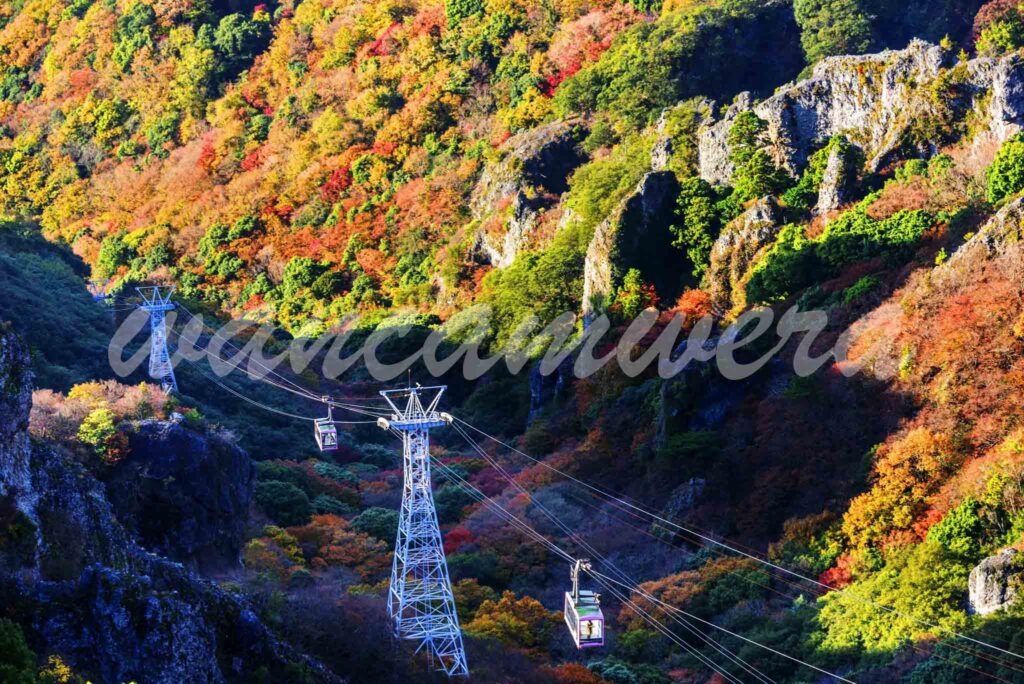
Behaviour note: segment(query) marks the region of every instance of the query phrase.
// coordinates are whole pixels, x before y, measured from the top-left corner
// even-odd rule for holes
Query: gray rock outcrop
[[[987,615],[1008,607],[1016,600],[1021,576],[1021,564],[1017,559],[1017,550],[1008,549],[999,554],[985,559],[970,572],[968,583],[968,607],[970,614]]]
[[[129,455],[114,465],[104,478],[108,497],[120,522],[134,535],[145,549],[172,560],[196,566],[202,572],[220,571],[238,566],[255,484],[255,470],[247,454],[234,444],[215,433],[203,434],[188,428],[179,422],[147,420],[133,425],[128,429]]]
[[[624,198],[610,216],[599,224],[588,247],[584,267],[583,313],[588,317],[603,308],[630,268],[638,268],[646,281],[652,283],[661,296],[670,296],[677,286],[683,257],[678,249],[672,246],[672,235],[668,228],[671,223],[679,188],[674,174],[669,171],[655,171],[645,175],[631,194]]]
[[[720,310],[728,310],[743,305],[743,301],[736,301],[742,290],[741,286],[750,269],[774,242],[781,227],[782,219],[781,212],[773,197],[765,197],[757,201],[740,216],[724,228],[712,247],[709,266],[705,275],[705,288],[711,297],[713,305]]]
[[[587,158],[579,145],[583,129],[580,121],[557,121],[521,133],[507,140],[500,148],[500,160],[487,165],[474,189],[471,200],[471,210],[481,227],[477,234],[476,252],[494,266],[500,268],[510,265],[537,225],[541,212],[555,205],[560,197],[568,188],[568,177]]]
[[[999,143],[1024,130],[1024,60],[1016,53],[997,60],[989,58],[978,58],[970,63],[971,81],[979,91],[977,109],[987,127],[978,137],[978,143],[989,142]],[[982,100],[985,95],[989,95],[987,103]]]
[[[849,172],[847,161],[842,151],[838,148],[834,148],[829,154],[819,191],[818,199],[814,213],[818,215],[825,215],[838,209],[850,199],[850,191],[856,179]]]
[[[9,496],[29,519],[36,520],[34,491],[32,487],[30,465],[30,449],[28,432],[29,410],[31,403],[32,376],[28,351],[5,324],[0,323],[0,496]]]
[[[815,66],[810,78],[780,88],[775,95],[754,105],[748,94],[741,95],[719,120],[706,124],[698,137],[699,175],[713,184],[729,184],[734,171],[727,144],[728,132],[739,112],[752,110],[768,124],[769,151],[774,158],[794,176],[804,169],[810,154],[836,135],[845,134],[865,151],[868,171],[876,171],[909,141],[908,133],[915,131],[913,144],[930,152],[944,141],[927,139],[927,135],[949,135],[950,126],[936,126],[934,133],[926,134],[914,127],[922,120],[941,117],[940,108],[954,108],[961,117],[973,108],[981,125],[975,132],[980,138],[1000,142],[1023,129],[1024,123],[1024,61],[1016,54],[1001,59],[979,58],[943,73],[952,82],[947,92],[934,95],[932,86],[948,64],[949,56],[938,46],[915,40],[906,49],[866,55],[830,57]]]
[[[55,446],[29,439],[27,430],[32,388],[27,349],[11,331],[0,327],[0,605],[5,606],[5,616],[18,622],[39,652],[56,654],[78,674],[95,681],[152,683],[290,681],[299,670],[313,682],[341,683],[329,670],[278,639],[257,617],[244,597],[229,593],[189,572],[185,567],[142,550],[119,522],[102,486],[87,469]]]

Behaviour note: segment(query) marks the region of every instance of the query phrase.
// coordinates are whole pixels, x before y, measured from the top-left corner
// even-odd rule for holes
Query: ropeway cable
[[[289,385],[294,391],[314,401],[323,402],[323,395],[318,395],[307,388],[287,378],[282,374],[259,361],[255,360],[250,354],[247,360],[268,374],[280,379],[280,381]],[[191,320],[195,320],[214,337],[220,340],[237,354],[243,353],[234,343],[220,334],[203,320],[197,317],[183,304],[176,305],[186,312]],[[351,397],[344,400],[350,402],[361,400],[373,401],[373,399],[361,397]],[[276,383],[270,383],[279,387]]]
[[[960,633],[950,628],[938,625],[905,613],[894,608],[866,599],[847,589],[835,587],[805,576],[753,554],[741,550],[736,547],[667,519],[632,503],[624,497],[615,495],[562,471],[506,443],[461,419],[456,416],[455,420],[500,445],[600,495],[641,513],[657,521],[690,535],[788,575],[811,583],[829,591],[835,591],[894,615],[899,616],[930,628],[943,631],[953,636],[1022,660],[1024,656],[981,640]]]
[[[234,389],[217,379],[204,372],[200,366],[187,359],[182,359],[208,380],[214,383],[226,391],[239,398],[264,410],[278,414],[292,419],[315,422],[315,418],[295,414],[269,406],[251,398]],[[377,421],[332,421],[332,423],[345,425],[368,424],[372,424]]]
[[[485,505],[497,510],[499,514],[519,529],[545,546],[570,563],[575,563],[576,559],[556,545],[519,518],[485,495],[443,463],[434,457],[434,461],[450,481],[460,486],[472,496]],[[628,596],[624,596],[613,586],[608,586],[609,591],[658,631],[685,650],[716,673],[731,682],[742,682],[732,675],[719,669],[714,662],[702,654],[694,647],[685,642],[637,605]]]
[[[639,593],[648,600],[672,612],[680,613],[696,621],[723,632],[738,639],[815,670],[821,673],[850,684],[856,684],[850,680],[796,658],[778,650],[755,641],[714,623],[703,619],[676,606],[667,603],[640,589]],[[593,575],[602,577],[607,581],[629,588],[626,584],[609,577],[600,575],[594,571],[590,571]]]
[[[524,494],[557,526],[571,539],[575,539],[586,551],[611,568],[618,576],[632,584],[637,584],[634,580],[580,537],[534,497],[505,470],[498,462],[479,446],[466,431],[457,425],[453,425],[457,432],[469,443],[471,447],[504,477],[511,485]],[[673,620],[683,626],[686,630],[762,683],[772,683],[771,679],[728,649],[699,630],[693,625],[674,615],[669,615]]]
[[[577,479],[570,475],[561,471],[522,452],[481,431],[477,427],[473,429],[487,436],[494,441],[516,452],[525,456],[529,459],[539,463],[549,469],[559,473],[564,477],[571,479],[580,483],[592,490],[601,492],[604,496],[608,497],[608,503],[610,503],[616,508],[632,515],[637,515],[618,504],[624,504],[635,510],[639,510],[651,517],[655,518],[679,528],[688,533],[703,539],[709,538],[681,527],[654,514],[632,505],[622,497],[618,496],[613,496]],[[996,666],[1008,668],[1014,671],[1021,672],[1022,670],[1010,663],[996,657],[985,654],[955,643],[946,641],[946,645],[953,649],[970,656],[976,657]],[[904,615],[900,612],[859,597],[851,592],[845,592],[852,597],[861,601],[882,609],[886,609],[893,614]],[[735,552],[740,554],[746,557],[771,567],[780,567],[761,559],[748,553],[737,550]],[[786,571],[791,574],[819,585],[826,586],[819,582],[805,578],[790,571]],[[733,549],[727,545],[711,540],[724,548]],[[469,424],[457,418],[455,419],[472,428]],[[982,673],[993,678],[1000,679],[994,675],[990,675],[987,673]],[[989,644],[991,648],[999,650],[999,647]],[[782,578],[777,578],[783,581],[789,583],[788,581]],[[964,665],[966,669],[974,670],[968,666]],[[933,625],[935,628],[940,629],[938,625]],[[905,617],[913,619],[910,615]],[[844,591],[836,589],[836,591]]]
[[[288,387],[272,381],[265,376],[255,378],[279,389],[290,392],[311,401],[322,402],[323,398],[314,395],[257,361],[248,356],[248,363],[252,363],[262,368],[270,374],[280,378],[293,387]],[[364,406],[357,406],[342,402],[330,400],[329,404],[357,413],[378,417],[385,414],[382,409]],[[215,337],[223,341],[236,351],[236,356],[242,354],[240,350],[195,316],[183,305],[178,305],[184,310],[191,320],[195,320]],[[209,348],[204,346],[203,351],[206,355],[228,364],[235,370],[241,370],[241,361],[233,357],[226,359],[214,354]],[[346,421],[333,421],[345,425]],[[316,420],[312,418],[302,417],[307,420]],[[299,389],[291,389],[295,386]],[[359,422],[351,422],[356,425]]]

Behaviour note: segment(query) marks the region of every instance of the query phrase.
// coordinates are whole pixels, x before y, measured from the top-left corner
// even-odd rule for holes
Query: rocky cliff
[[[471,206],[474,217],[479,221],[476,250],[486,261],[499,268],[507,267],[528,242],[544,211],[556,205],[561,196],[568,188],[568,177],[586,158],[579,144],[584,132],[581,121],[557,121],[519,134],[506,141],[499,150],[500,158],[486,166],[473,192]]]
[[[705,286],[714,306],[721,312],[744,306],[743,286],[748,279],[750,269],[774,242],[781,227],[782,214],[773,197],[766,197],[759,200],[725,228],[716,240],[712,248],[709,267],[705,276]]]
[[[810,78],[780,88],[774,96],[755,104],[749,94],[741,94],[723,116],[706,124],[699,137],[699,166],[701,177],[714,184],[728,184],[735,169],[729,159],[728,132],[739,112],[751,110],[768,123],[769,149],[776,161],[795,176],[804,168],[810,154],[834,136],[843,134],[864,150],[869,171],[876,171],[899,151],[906,149],[928,153],[964,131],[954,125],[972,111],[977,122],[971,133],[988,140],[1002,141],[1020,130],[1024,122],[1024,63],[1017,54],[1000,59],[981,58],[959,63],[942,47],[915,40],[906,49],[866,55],[833,57],[816,64]],[[922,126],[927,120],[938,125]]]
[[[128,518],[153,512],[125,505],[117,476],[104,486],[58,447],[30,440],[27,429],[32,392],[27,350],[11,330],[0,330],[0,606],[22,626],[36,652],[42,657],[56,653],[78,673],[98,682],[119,684],[128,681],[152,683],[286,681],[338,682],[338,678],[276,638],[241,597],[228,593],[179,565],[142,549],[122,525],[106,493],[109,488]],[[134,472],[151,479],[161,472],[178,472],[207,494],[198,495],[196,518],[164,516],[164,530],[134,520],[145,542],[168,551],[202,553],[205,546],[234,540],[238,522],[227,524],[224,515],[239,510],[237,502],[213,501],[227,491],[216,483],[199,483],[226,463],[233,463],[246,488],[250,470],[239,465],[244,454],[232,451],[209,463],[210,471],[180,467],[188,449],[159,454],[160,444],[173,445],[178,438],[195,447],[173,427],[142,425],[138,433],[154,462],[146,466],[128,463],[122,477]],[[206,534],[198,532],[202,516],[213,516],[216,510],[221,517]],[[142,482],[134,491],[152,493],[161,501],[153,483]],[[216,477],[230,477],[230,467]],[[180,503],[173,496],[162,503]]]
[[[583,313],[588,316],[604,307],[630,268],[640,268],[645,280],[653,284],[660,295],[669,299],[677,295],[684,256],[673,244],[672,234],[668,229],[672,222],[679,185],[673,173],[668,171],[654,171],[645,175],[634,191],[623,200],[608,218],[599,224],[588,247],[584,267]]]
[[[129,457],[115,464],[104,478],[108,496],[119,520],[147,550],[173,560],[197,566],[201,572],[218,571],[237,566],[255,482],[255,471],[249,458],[241,449],[218,434],[202,434],[185,426],[180,420],[168,422],[150,420],[134,424],[128,431]]]

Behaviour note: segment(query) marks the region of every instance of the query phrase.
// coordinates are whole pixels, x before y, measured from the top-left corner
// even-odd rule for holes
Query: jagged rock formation
[[[670,520],[685,520],[692,512],[703,497],[707,483],[704,478],[691,478],[677,487],[671,494],[665,507],[662,512],[662,516]]]
[[[742,94],[720,119],[705,126],[699,137],[699,174],[710,183],[728,184],[735,170],[728,157],[727,134],[739,112],[752,110],[768,123],[769,149],[776,161],[795,176],[806,165],[809,155],[835,135],[845,134],[866,153],[868,171],[876,171],[902,148],[912,146],[929,152],[944,141],[934,136],[948,135],[954,126],[937,126],[930,130],[918,127],[920,120],[942,120],[950,110],[960,119],[973,108],[984,125],[975,132],[1000,142],[1020,130],[1024,120],[1024,73],[1021,58],[1015,55],[998,60],[979,58],[943,72],[944,84],[937,81],[944,67],[951,67],[949,55],[941,47],[915,40],[904,50],[865,55],[832,57],[816,65],[810,78],[781,88],[775,95],[755,105],[748,94]]]
[[[528,241],[539,220],[540,213],[554,205],[567,189],[569,176],[587,158],[579,145],[583,132],[580,121],[557,121],[513,136],[500,147],[501,161],[486,166],[473,192],[471,207],[474,217],[481,221],[477,237],[476,251],[497,268],[507,267]]]
[[[5,606],[5,615],[19,621],[38,654],[58,654],[78,673],[100,683],[133,681],[162,684],[200,682],[293,681],[302,672],[303,681],[340,682],[328,670],[279,641],[259,620],[243,599],[193,575],[183,567],[142,550],[119,523],[102,484],[58,448],[29,440],[27,429],[31,398],[31,376],[26,348],[10,330],[0,330],[0,605]]]
[[[120,521],[147,550],[173,560],[196,565],[203,573],[237,566],[245,534],[245,526],[255,484],[255,471],[247,454],[218,434],[200,434],[178,422],[149,421],[134,424],[128,432],[129,456],[114,466],[105,478],[108,496]]]
[[[976,284],[982,269],[991,261],[1015,282],[1024,282],[1024,199],[1017,199],[1006,205],[974,235],[952,254],[948,260],[933,270],[927,288],[921,295],[933,291],[953,290]]]
[[[712,184],[724,185],[730,182],[735,171],[735,166],[729,158],[728,134],[731,127],[740,113],[749,110],[753,107],[753,97],[748,91],[739,94],[718,121],[712,116],[705,120],[697,140],[698,152],[698,169],[700,177]]]
[[[32,377],[28,352],[11,332],[6,324],[0,323],[0,376],[0,494],[12,494],[22,500],[24,509],[30,513],[34,511],[35,500],[32,496],[31,475],[29,460],[28,412],[24,409],[31,401]]]
[[[977,106],[987,125],[987,129],[979,132],[979,142],[990,141],[999,143],[1024,130],[1024,62],[1019,55],[1013,54],[998,60],[990,58],[979,58],[969,63],[971,81],[979,91]],[[984,99],[987,94],[988,98],[987,104]]]
[[[742,305],[743,284],[751,268],[774,242],[782,223],[781,212],[773,197],[765,197],[756,202],[722,231],[712,247],[709,266],[705,276],[705,288],[711,297],[715,307],[722,310],[728,310]]]
[[[1010,548],[999,554],[985,559],[970,572],[968,583],[968,609],[972,614],[987,615],[1010,606],[1016,599],[1020,582],[1021,563],[1017,560],[1017,550]]]
[[[829,154],[819,190],[818,200],[814,211],[815,215],[824,215],[837,210],[850,199],[850,195],[856,180],[855,174],[850,173],[848,160],[841,149],[834,147]]]
[[[669,298],[676,294],[683,257],[682,253],[672,245],[672,236],[668,228],[672,221],[679,188],[674,174],[669,171],[655,171],[645,175],[634,191],[621,202],[611,215],[597,226],[586,255],[584,273],[583,312],[588,317],[604,306],[630,268],[638,268],[646,281],[652,283],[660,295]]]

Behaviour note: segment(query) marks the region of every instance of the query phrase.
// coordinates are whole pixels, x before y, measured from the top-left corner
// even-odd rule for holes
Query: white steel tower
[[[149,377],[160,381],[162,389],[166,393],[178,390],[173,368],[167,348],[167,337],[165,316],[167,311],[173,310],[176,305],[169,299],[174,291],[174,286],[168,287],[149,286],[136,288],[143,300],[141,308],[149,313],[151,326],[149,366]]]
[[[417,642],[417,652],[425,649],[440,670],[451,676],[468,676],[468,668],[432,492],[429,447],[429,430],[451,422],[451,416],[436,410],[445,386],[385,391],[380,392],[392,410],[391,420],[381,419],[379,424],[398,433],[403,440],[404,480],[403,498],[395,547],[389,598],[389,612],[398,638]],[[431,395],[426,408],[421,401],[421,395]]]

